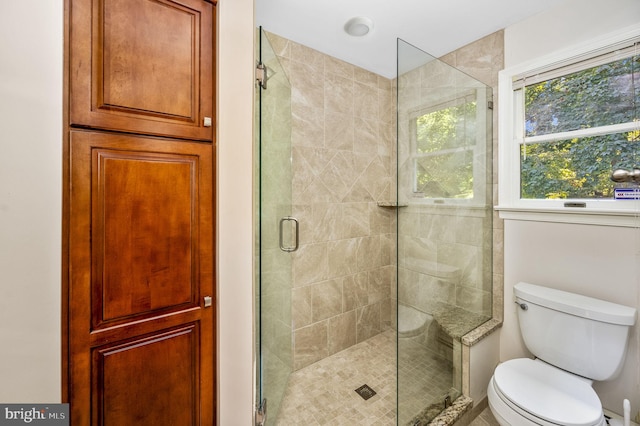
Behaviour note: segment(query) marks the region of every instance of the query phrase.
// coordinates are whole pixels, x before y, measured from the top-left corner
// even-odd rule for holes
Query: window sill
[[[493,208],[498,211],[501,219],[512,220],[564,223],[608,226],[625,227],[632,227],[636,228],[640,227],[640,210],[611,210],[578,208],[565,209],[551,208],[530,207],[496,206]]]
[[[428,202],[412,202],[407,205],[408,212],[419,212],[428,214],[446,215],[464,217],[479,217],[483,218],[492,215],[492,207],[489,205],[484,205],[453,203],[449,204]]]

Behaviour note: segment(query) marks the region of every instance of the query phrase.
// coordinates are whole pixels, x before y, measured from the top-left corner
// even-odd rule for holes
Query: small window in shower
[[[477,166],[476,161],[478,154],[477,141],[483,126],[478,126],[478,104],[475,90],[457,98],[416,112],[411,118],[412,152],[414,171],[413,191],[414,198],[460,200],[474,199],[474,170]]]

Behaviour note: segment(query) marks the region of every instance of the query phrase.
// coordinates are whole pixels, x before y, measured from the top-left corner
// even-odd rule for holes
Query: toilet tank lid
[[[635,322],[637,312],[635,308],[617,304],[581,295],[550,288],[523,282],[519,282],[514,286],[514,290],[516,298],[559,311],[593,320],[614,324],[632,326]]]

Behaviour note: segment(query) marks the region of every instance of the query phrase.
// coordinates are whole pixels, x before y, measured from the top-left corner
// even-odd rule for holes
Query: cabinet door
[[[215,310],[213,229],[212,144],[169,140],[80,130],[70,132],[70,158],[73,165],[70,178],[69,279],[69,364],[71,417],[74,425],[210,425],[214,423]]]
[[[70,125],[199,140],[212,140],[213,136],[214,98],[213,63],[214,5],[202,0],[70,0],[69,74],[70,104]]]

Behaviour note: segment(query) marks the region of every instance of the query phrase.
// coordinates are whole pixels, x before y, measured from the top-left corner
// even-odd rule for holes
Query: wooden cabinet
[[[111,425],[153,425],[157,424],[208,425],[213,423],[214,355],[213,307],[208,307],[207,297],[213,297],[213,227],[212,204],[211,146],[207,144],[81,130],[71,131],[70,140],[72,170],[70,186],[70,300],[70,378],[72,385],[71,405],[74,424]]]
[[[69,313],[71,404],[73,424],[112,425],[154,425],[159,424],[212,425],[214,388],[213,374],[214,354],[213,307],[206,307],[205,297],[213,297],[213,201],[211,168],[212,152],[209,144],[100,132],[72,130],[70,136],[70,160],[73,165],[70,178],[70,276]]]
[[[70,403],[71,423],[75,426],[215,425],[215,316],[214,160],[213,127],[204,126],[204,116],[213,119],[214,4],[200,0],[67,0],[67,79],[64,158],[63,293],[63,400]]]
[[[213,42],[213,4],[200,0],[70,0],[70,74],[70,125],[200,140],[212,140],[214,123]]]

